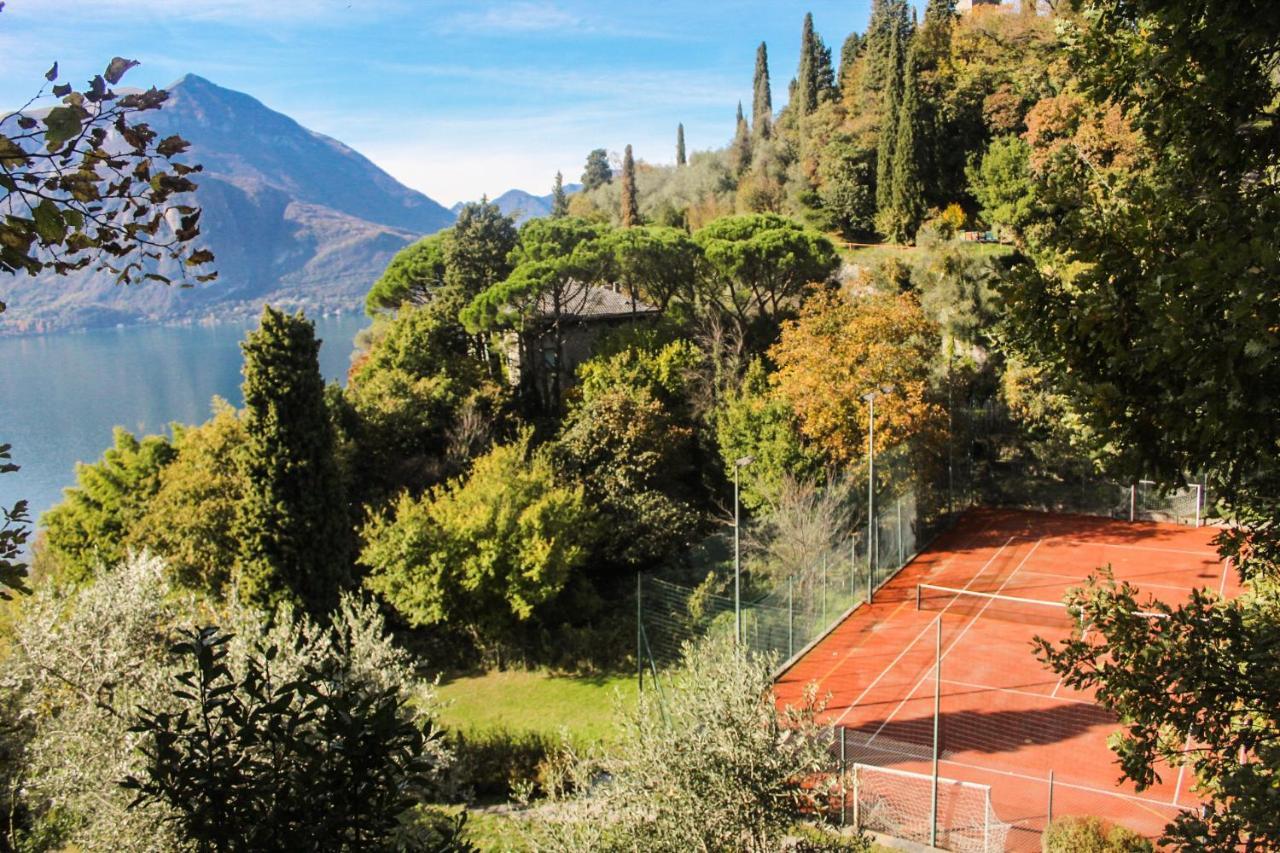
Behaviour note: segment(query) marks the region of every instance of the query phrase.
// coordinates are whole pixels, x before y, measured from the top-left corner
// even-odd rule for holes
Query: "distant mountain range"
[[[518,225],[529,219],[546,216],[551,213],[553,204],[553,195],[536,196],[522,190],[512,189],[491,200],[506,215],[513,216]],[[565,184],[565,194],[571,194],[578,191],[582,188],[580,184]],[[463,206],[461,202],[451,207],[451,212],[456,216]]]
[[[198,243],[215,251],[218,281],[188,289],[149,284],[126,288],[115,286],[110,275],[86,269],[70,276],[13,277],[0,280],[0,299],[10,306],[0,317],[0,332],[36,331],[130,323],[230,318],[259,311],[263,301],[315,311],[357,310],[368,288],[396,251],[419,237],[451,225],[455,215],[422,193],[409,189],[345,144],[310,130],[247,95],[223,88],[190,74],[169,87],[170,102],[145,120],[163,136],[177,132],[192,144],[185,160],[203,164],[196,201],[204,210]]]

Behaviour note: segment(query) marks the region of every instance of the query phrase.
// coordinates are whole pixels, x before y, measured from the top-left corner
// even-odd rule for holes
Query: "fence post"
[[[644,671],[642,625],[642,572],[638,572],[636,585],[637,601],[637,643],[636,648],[637,664],[638,688],[642,693],[643,687],[643,677]]]
[[[1129,520],[1133,523],[1136,519],[1136,501],[1137,483],[1131,485],[1130,514]]]
[[[1196,502],[1195,523],[1195,527],[1198,528],[1201,526],[1201,521],[1202,505],[1204,494],[1201,484],[1195,484],[1196,492]]]
[[[1049,771],[1048,786],[1048,796],[1047,815],[1046,830],[1053,820],[1054,781],[1054,771],[1051,767]]]
[[[899,569],[905,562],[905,556],[902,521],[902,500],[900,496],[897,502],[897,528],[898,550],[899,557],[898,564]]]
[[[842,828],[846,822],[846,776],[847,772],[845,736],[843,727],[837,725],[835,729],[839,732],[840,742],[840,825]]]
[[[930,846],[937,847],[938,835],[939,775],[939,758],[940,746],[939,741],[941,666],[942,624],[940,615],[936,622],[934,700],[931,801],[930,816]]]

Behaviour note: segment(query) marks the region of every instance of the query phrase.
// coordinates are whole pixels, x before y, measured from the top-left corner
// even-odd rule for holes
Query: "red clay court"
[[[1118,784],[1119,770],[1106,742],[1118,723],[1087,696],[1066,687],[1034,658],[1030,642],[1037,635],[1057,640],[1068,635],[1072,619],[1061,603],[1064,593],[1099,567],[1110,563],[1118,580],[1127,580],[1160,600],[1176,604],[1199,586],[1234,595],[1237,580],[1210,545],[1215,529],[1018,511],[973,510],[876,593],[873,605],[860,607],[778,678],[779,704],[797,704],[806,683],[817,682],[820,695],[830,695],[825,721],[844,728],[847,760],[871,767],[930,774],[933,737],[937,621],[942,623],[940,706],[940,834],[946,847],[948,824],[956,833],[951,846],[957,849],[1039,849],[1039,834],[1047,822],[1051,798],[1054,816],[1097,814],[1155,838],[1179,809],[1197,806],[1187,774],[1166,768],[1161,783],[1140,793],[1129,784]],[[959,791],[978,791],[989,785],[988,811],[1000,831],[984,828],[964,843]],[[912,804],[890,803],[899,811],[920,809],[919,778],[887,776],[890,800],[915,787]],[[989,595],[956,595],[920,584]],[[925,787],[923,809],[927,820],[930,797]],[[925,606],[917,608],[918,587]]]

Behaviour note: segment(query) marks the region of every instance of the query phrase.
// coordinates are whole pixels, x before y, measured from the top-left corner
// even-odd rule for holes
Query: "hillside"
[[[203,211],[201,243],[216,252],[219,280],[191,290],[149,284],[125,290],[114,285],[109,275],[86,270],[70,277],[19,278],[0,284],[0,298],[11,306],[0,318],[0,333],[231,316],[257,311],[264,301],[322,310],[356,309],[368,286],[398,249],[420,236],[450,225],[454,215],[430,198],[403,185],[345,144],[310,130],[243,93],[226,89],[191,74],[170,86],[171,100],[146,120],[163,135],[178,133],[192,143],[188,158],[205,166],[197,196]]]

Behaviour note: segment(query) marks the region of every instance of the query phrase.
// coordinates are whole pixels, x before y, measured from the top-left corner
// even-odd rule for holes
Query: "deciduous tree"
[[[419,500],[404,494],[388,512],[375,515],[364,527],[360,562],[370,569],[365,584],[382,597],[411,625],[447,624],[468,631],[480,647],[492,651],[514,625],[532,619],[540,606],[554,599],[586,557],[592,533],[591,510],[585,505],[582,488],[559,485],[552,463],[543,454],[531,452],[527,433],[517,443],[498,447],[475,461],[469,475],[431,490]]]
[[[935,435],[942,423],[943,411],[929,399],[929,376],[939,349],[939,331],[925,316],[913,294],[873,295],[850,300],[835,290],[818,290],[806,300],[797,319],[783,324],[780,340],[769,352],[778,369],[771,379],[777,392],[796,415],[799,431],[831,463],[844,466],[865,456],[869,413],[864,394],[891,385],[893,390],[876,400],[876,451],[903,446],[911,440]]]

